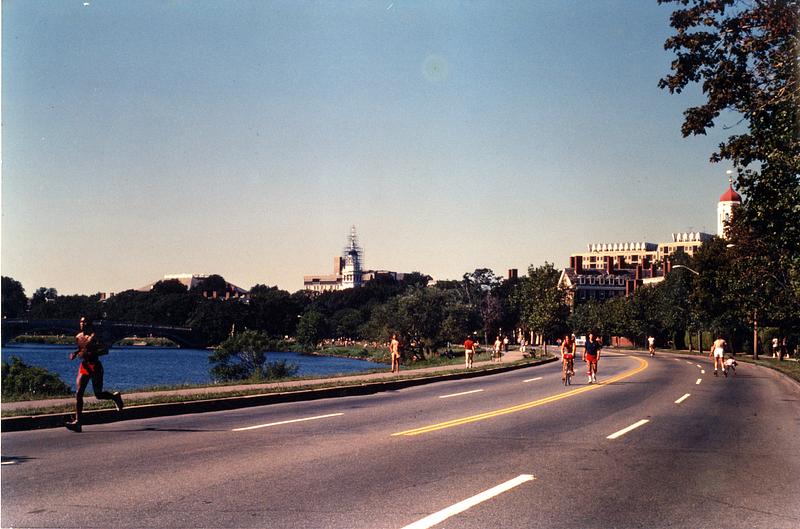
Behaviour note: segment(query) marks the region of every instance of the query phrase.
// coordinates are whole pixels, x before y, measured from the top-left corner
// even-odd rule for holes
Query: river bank
[[[19,344],[65,345],[75,345],[75,337],[72,335],[20,335],[9,342],[10,345]],[[114,344],[118,346],[140,346],[170,348],[177,348],[178,346],[169,339],[157,337],[147,337],[143,338],[133,337],[125,338]]]

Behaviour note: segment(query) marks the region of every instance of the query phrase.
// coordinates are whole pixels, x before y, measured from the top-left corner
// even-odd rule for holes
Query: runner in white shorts
[[[724,364],[724,354],[727,347],[726,342],[720,335],[714,343],[712,347],[712,352],[714,360],[714,376],[718,376],[717,369],[718,364],[724,375],[727,376],[727,371]]]

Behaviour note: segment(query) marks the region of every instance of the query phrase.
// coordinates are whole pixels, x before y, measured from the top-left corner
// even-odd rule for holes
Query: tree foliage
[[[315,310],[310,310],[302,315],[298,324],[296,336],[298,343],[306,347],[315,348],[318,343],[327,335],[327,327],[325,318],[321,313]]]
[[[293,369],[284,362],[277,365],[270,365],[267,361],[267,352],[275,349],[275,344],[268,336],[258,331],[244,331],[228,338],[209,356],[209,361],[212,365],[211,374],[216,379],[225,381],[236,380],[260,380],[275,377],[290,376],[297,368]]]
[[[2,396],[6,399],[30,399],[68,395],[71,391],[70,387],[61,380],[59,376],[40,367],[26,365],[18,356],[11,356],[10,363],[2,361]]]
[[[718,296],[728,295],[729,307],[742,306],[751,314],[758,310],[783,329],[795,326],[800,320],[798,304],[800,297],[800,121],[800,78],[798,32],[800,0],[659,0],[659,3],[676,3],[681,6],[672,13],[671,25],[677,32],[665,42],[665,48],[676,53],[671,74],[661,80],[658,86],[677,94],[691,84],[702,83],[704,103],[686,110],[682,130],[684,135],[705,134],[723,115],[734,117],[741,132],[728,137],[711,156],[712,161],[730,160],[737,168],[737,187],[744,195],[743,206],[735,213],[729,235],[731,251],[727,253],[732,268],[725,278],[720,264],[712,278],[701,279],[701,290],[707,293],[716,287]],[[708,322],[710,300],[698,300],[704,317]],[[722,321],[732,315],[729,310],[714,326],[729,327],[735,322]]]
[[[24,289],[21,283],[10,277],[2,276],[2,299],[1,303],[2,309],[2,318],[17,318],[23,316],[27,308],[27,300]]]
[[[566,331],[566,325],[569,309],[566,303],[565,292],[558,284],[560,273],[552,263],[547,263],[538,267],[530,266],[526,277],[521,278],[516,293],[517,302],[520,307],[521,321],[527,329],[543,334],[547,339],[553,339]]]

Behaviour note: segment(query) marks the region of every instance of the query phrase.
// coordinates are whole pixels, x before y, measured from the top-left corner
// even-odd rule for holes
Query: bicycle
[[[574,373],[574,364],[572,358],[564,358],[564,365],[562,369],[563,377],[562,375],[562,380],[565,386],[571,385],[571,379]]]

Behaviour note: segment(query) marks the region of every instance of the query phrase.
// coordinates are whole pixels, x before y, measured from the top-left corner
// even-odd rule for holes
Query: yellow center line
[[[581,387],[573,390],[543,398],[535,401],[525,403],[510,407],[461,418],[392,434],[392,436],[414,436],[496,417],[529,409],[602,387],[635,375],[648,367],[648,361],[635,357],[631,357],[639,362],[639,366],[635,368],[596,384]]]

